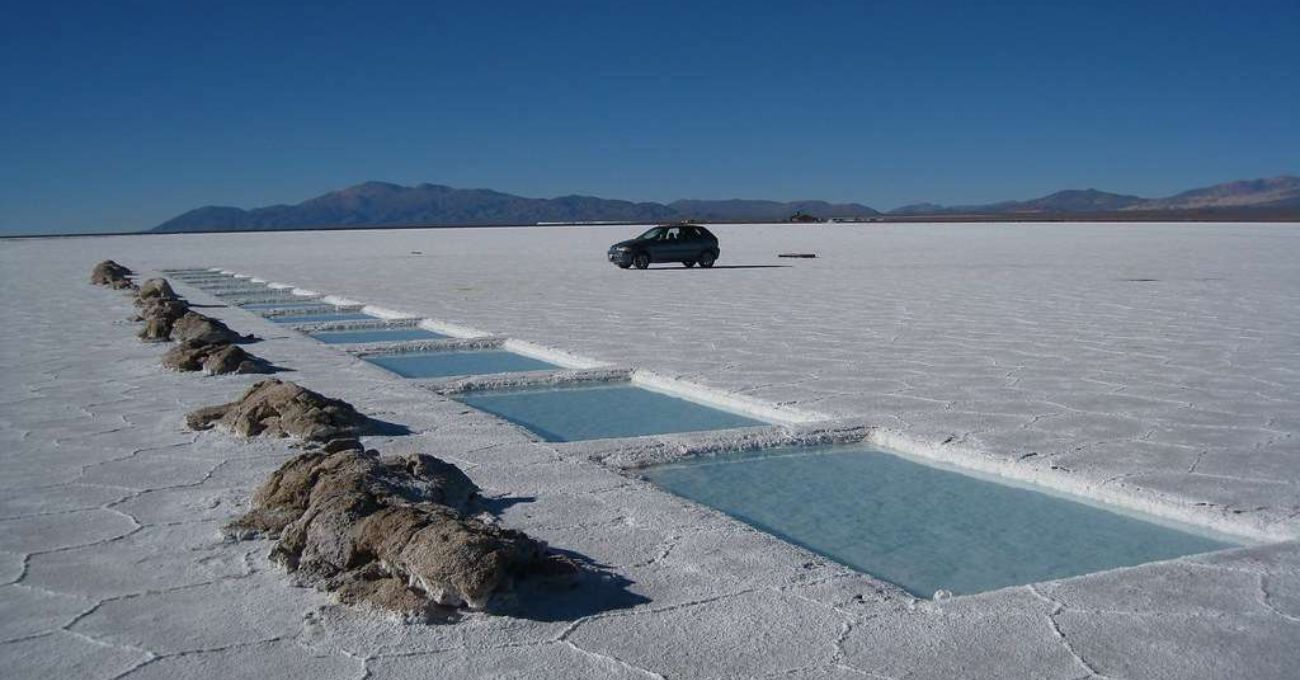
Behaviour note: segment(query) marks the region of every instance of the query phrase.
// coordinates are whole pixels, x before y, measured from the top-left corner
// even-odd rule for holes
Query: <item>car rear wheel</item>
[[[710,251],[706,251],[700,254],[698,261],[699,265],[704,268],[711,268],[715,262],[715,255]]]
[[[650,258],[648,254],[644,253],[638,253],[633,259],[633,265],[638,269],[646,269],[650,263]]]

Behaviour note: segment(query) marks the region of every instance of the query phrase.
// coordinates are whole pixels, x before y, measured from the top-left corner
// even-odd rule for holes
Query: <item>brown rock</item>
[[[168,350],[161,360],[164,367],[181,371],[202,371],[211,375],[238,373],[268,373],[270,369],[266,362],[236,346],[228,343],[208,344],[188,340],[180,343]]]
[[[195,312],[190,311],[175,322],[171,330],[171,337],[178,341],[193,341],[205,344],[232,343],[246,342],[252,340],[252,336],[243,336],[233,331],[220,321]]]
[[[152,342],[170,341],[175,323],[189,312],[189,306],[182,300],[166,300],[158,298],[149,298],[138,311],[135,320],[143,321],[147,324],[138,335],[143,340]]]
[[[138,307],[145,304],[151,300],[180,300],[180,298],[174,291],[167,280],[162,278],[155,278],[147,280],[140,285],[136,293],[136,303]]]
[[[429,455],[416,455],[387,459],[351,448],[333,453],[307,452],[285,463],[254,494],[253,509],[226,529],[237,536],[264,535],[278,538],[271,556],[304,583],[335,592],[344,603],[365,603],[412,616],[428,615],[431,606],[488,608],[495,594],[510,589],[514,579],[531,575],[553,576],[560,561],[575,570],[566,560],[547,554],[545,544],[520,533],[467,516],[477,496],[477,488],[457,467]]]
[[[92,271],[91,283],[97,285],[104,285],[116,289],[133,288],[135,284],[128,278],[134,273],[129,269],[111,260],[106,260],[96,264]]]
[[[242,436],[267,435],[281,437],[293,436],[301,439],[322,442],[337,438],[358,435],[369,423],[368,419],[344,401],[329,398],[290,382],[270,379],[258,382],[237,400],[224,405],[196,410],[187,416],[187,422],[192,429],[202,430],[209,429],[218,424]]]

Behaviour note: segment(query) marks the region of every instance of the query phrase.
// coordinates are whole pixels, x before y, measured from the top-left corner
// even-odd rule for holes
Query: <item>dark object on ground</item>
[[[817,255],[813,253],[782,253],[777,256],[783,258],[797,258],[812,259],[817,257]]]
[[[133,274],[131,270],[111,260],[106,260],[96,264],[92,271],[91,283],[95,285],[104,285],[116,289],[123,289],[134,288],[135,284],[128,278]]]
[[[818,223],[824,221],[820,218],[800,211],[796,211],[786,219],[786,222],[795,223]]]
[[[175,322],[171,332],[171,337],[178,341],[195,341],[203,344],[236,343],[250,342],[256,339],[253,335],[245,336],[241,335],[232,330],[220,321],[193,311],[190,311]]]
[[[572,560],[548,553],[545,544],[520,533],[469,516],[479,490],[457,467],[433,457],[419,454],[381,460],[375,451],[363,451],[356,440],[330,442],[320,450],[304,453],[284,464],[255,492],[252,510],[226,527],[226,531],[238,538],[265,536],[278,539],[271,555],[302,583],[336,593],[343,603],[366,603],[411,618],[429,619],[436,606],[487,609],[497,593],[509,590],[517,578],[575,576],[580,568]]]
[[[169,349],[162,359],[163,366],[170,369],[182,371],[202,371],[211,375],[231,374],[268,373],[271,369],[267,362],[230,343],[222,343],[208,344],[193,340],[186,340]]]
[[[633,266],[639,269],[644,269],[654,262],[679,262],[690,268],[697,264],[705,268],[712,267],[720,254],[718,239],[704,227],[690,224],[656,226],[636,238],[614,244],[607,251],[608,260],[624,270]]]
[[[171,339],[174,326],[180,318],[191,313],[186,302],[179,300],[166,300],[154,297],[146,300],[133,319],[139,321],[144,321],[146,325],[138,334],[141,339],[148,342],[164,342]]]
[[[207,430],[219,424],[238,435],[247,437],[263,435],[282,437],[295,437],[305,440],[323,442],[338,438],[358,435],[372,423],[345,401],[328,398],[291,382],[269,379],[257,382],[237,400],[226,404],[198,409],[187,415],[187,425],[193,430]]]
[[[167,280],[162,278],[155,278],[147,280],[140,285],[136,293],[136,305],[139,306],[146,304],[149,300],[179,300],[181,299],[174,291]]]

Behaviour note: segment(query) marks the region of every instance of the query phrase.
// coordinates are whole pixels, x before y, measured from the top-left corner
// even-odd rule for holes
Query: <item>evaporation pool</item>
[[[401,327],[342,331],[333,331],[310,333],[312,338],[328,344],[350,344],[445,339],[447,336],[416,327]]]
[[[852,447],[737,454],[645,469],[646,478],[667,491],[715,508],[749,524],[846,565],[897,584],[913,594],[927,599],[941,589],[960,595],[1061,578],[1232,547],[1230,543],[1174,529],[1052,495],[993,482],[925,465],[873,449]]]
[[[296,302],[291,299],[287,299],[283,302],[264,302],[239,305],[242,308],[250,310],[287,310],[313,308],[328,308],[331,304],[317,301],[306,301]]]
[[[336,313],[285,315],[266,317],[272,322],[284,324],[313,323],[319,323],[341,321],[351,321],[374,320],[379,318],[356,312],[340,312]]]
[[[415,352],[364,356],[366,360],[405,378],[430,378],[558,369],[556,365],[510,352],[497,350],[477,350],[473,351],[453,351]]]
[[[501,392],[472,392],[455,398],[463,403],[498,416],[522,426],[549,441],[559,442],[711,430],[767,425],[762,422],[677,398],[628,385],[535,389]]]

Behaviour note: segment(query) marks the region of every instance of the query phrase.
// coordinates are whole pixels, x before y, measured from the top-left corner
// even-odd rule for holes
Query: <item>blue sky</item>
[[[1297,2],[709,2],[370,2],[366,3],[174,2],[10,2],[0,36],[0,233],[145,229],[190,208],[210,204],[246,207],[296,201],[366,180],[492,188],[534,197],[576,193],[640,200],[737,197],[858,201],[883,210],[922,200],[953,204],[1034,197],[1060,188],[1090,188],[1155,196],[1227,180],[1300,172],[1300,8]]]

